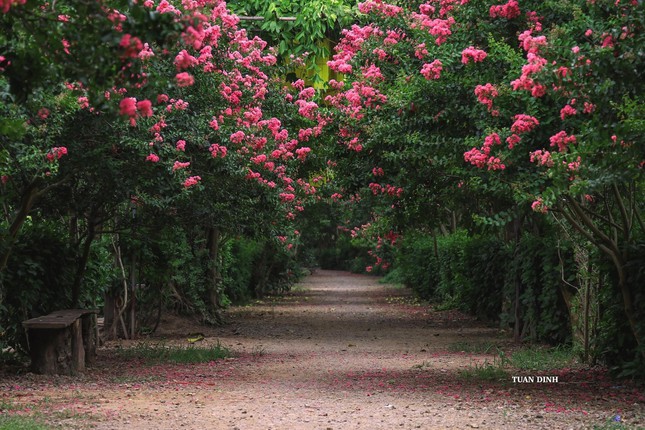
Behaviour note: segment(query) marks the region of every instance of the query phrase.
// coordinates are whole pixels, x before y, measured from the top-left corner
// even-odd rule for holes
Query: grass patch
[[[18,416],[14,416],[0,415],[0,430],[46,430],[50,428],[45,425],[30,417]]]
[[[184,364],[210,362],[227,358],[231,356],[231,351],[218,343],[215,345],[207,347],[165,345],[162,343],[158,344],[142,343],[130,348],[125,348],[118,351],[118,355],[127,359],[140,359],[149,364],[170,363]]]
[[[598,425],[594,425],[593,428],[595,430],[615,430],[626,429],[630,428],[621,422],[621,417],[617,415],[611,419],[607,420],[605,423]]]
[[[555,348],[530,347],[521,349],[512,353],[510,359],[510,364],[516,368],[522,370],[543,371],[564,368],[569,366],[575,362],[575,355],[570,348],[557,347]]]
[[[464,379],[468,380],[489,381],[501,381],[508,380],[509,376],[508,372],[504,368],[502,363],[496,359],[492,363],[487,361],[481,364],[477,363],[466,369],[460,371],[460,376]]]

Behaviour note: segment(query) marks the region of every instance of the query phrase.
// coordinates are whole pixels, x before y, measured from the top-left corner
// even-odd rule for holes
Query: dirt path
[[[463,371],[495,360],[497,356],[459,352],[461,345],[505,344],[496,331],[454,311],[436,312],[426,306],[416,305],[407,291],[379,284],[375,278],[321,270],[304,281],[292,294],[251,306],[232,309],[227,316],[231,324],[219,329],[194,328],[176,320],[166,320],[159,335],[185,343],[186,334],[198,330],[207,335],[202,344],[219,342],[237,352],[233,359],[204,364],[147,366],[116,360],[111,352],[115,344],[100,353],[98,365],[79,378],[28,375],[7,378],[1,385],[3,400],[16,413],[44,412],[48,422],[66,428],[127,429],[428,429],[550,429],[593,428],[619,413],[623,422],[644,426],[644,394],[635,388],[611,383],[601,371],[562,370],[557,384],[514,384],[510,379],[495,383],[464,378]]]

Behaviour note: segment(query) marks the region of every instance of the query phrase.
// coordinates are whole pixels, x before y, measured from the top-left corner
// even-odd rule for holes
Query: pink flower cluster
[[[465,153],[464,154],[464,160],[479,168],[487,167],[490,170],[504,170],[506,166],[501,161],[498,157],[490,155],[492,147],[495,145],[501,145],[501,141],[500,136],[496,133],[492,133],[485,138],[483,146],[479,149],[477,148],[473,148]]]
[[[389,17],[393,17],[401,13],[404,10],[399,6],[385,3],[381,0],[368,0],[365,2],[358,4],[358,8],[360,12],[364,14],[368,14],[376,12],[385,16]]]
[[[119,106],[119,111],[120,115],[128,116],[130,123],[132,126],[136,125],[136,119],[139,117],[149,117],[153,116],[152,104],[150,100],[142,100],[138,101],[133,97],[126,97],[120,101]]]
[[[190,176],[185,180],[183,184],[184,188],[188,188],[198,184],[201,180],[201,177],[199,176]]]
[[[561,131],[556,134],[550,137],[550,146],[555,147],[557,145],[559,152],[563,152],[567,150],[568,146],[576,143],[576,139],[575,135],[568,135],[565,131]]]
[[[532,203],[531,207],[533,211],[544,214],[548,212],[548,206],[546,205],[541,197],[539,197]]]
[[[536,163],[541,166],[552,167],[554,163],[550,152],[546,150],[538,150],[530,153],[530,161]]]
[[[533,130],[539,125],[539,121],[534,117],[529,115],[523,114],[519,114],[514,116],[514,122],[511,127],[511,132],[518,134],[527,133]]]
[[[427,29],[428,33],[435,37],[435,44],[439,46],[446,42],[448,38],[452,33],[452,27],[456,22],[453,17],[448,17],[447,19],[435,18],[434,19],[425,14],[412,13],[413,22],[411,26],[412,29],[419,27],[423,29]]]
[[[487,57],[487,53],[485,51],[478,49],[473,46],[470,46],[462,51],[462,58],[461,60],[463,64],[468,64],[471,60],[474,62],[481,62]]]
[[[425,78],[427,80],[435,79],[435,80],[440,78],[443,67],[442,62],[436,58],[432,63],[428,63],[424,64],[420,72]]]
[[[52,162],[56,160],[59,160],[60,158],[68,153],[68,151],[66,147],[53,147],[46,155],[47,161]]]
[[[568,104],[567,103],[560,111],[560,116],[562,120],[570,116],[573,116],[577,114],[577,110],[572,106]]]
[[[489,12],[491,18],[496,18],[498,17],[508,19],[512,19],[520,16],[520,10],[518,2],[515,0],[509,0],[508,3],[501,5],[495,5],[491,6]]]
[[[496,116],[500,113],[493,109],[493,99],[498,96],[498,92],[495,86],[490,83],[483,85],[479,85],[475,88],[474,92],[479,102],[487,106],[489,112]]]

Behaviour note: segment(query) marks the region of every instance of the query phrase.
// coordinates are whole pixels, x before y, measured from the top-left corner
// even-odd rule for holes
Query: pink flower
[[[511,132],[518,134],[525,133],[529,132],[539,125],[539,121],[534,117],[524,114],[515,115],[514,120],[515,121],[511,127]]]
[[[301,147],[303,148],[299,148],[295,151],[298,159],[304,161],[307,155],[311,152],[311,148],[307,147]]]
[[[193,76],[186,72],[182,72],[177,74],[175,78],[178,86],[181,87],[186,87],[191,86],[193,85],[195,81]]]
[[[54,147],[47,153],[46,157],[48,161],[52,162],[55,160],[59,160],[60,158],[68,153],[68,151],[66,147]]]
[[[153,115],[152,104],[150,100],[141,100],[136,103],[136,106],[137,110],[142,117],[150,117]]]
[[[227,150],[226,146],[221,145],[217,144],[212,144],[209,149],[213,158],[217,158],[219,155],[222,159],[223,158],[227,155]]]
[[[173,172],[177,170],[183,169],[188,167],[192,163],[188,162],[185,162],[175,161],[172,168]]]
[[[580,48],[577,46],[575,46],[571,48],[571,50],[574,54],[578,54],[580,52]]]
[[[185,69],[192,67],[198,64],[198,60],[193,56],[189,54],[186,50],[182,50],[175,58],[174,63],[178,70]]]
[[[295,200],[295,195],[291,193],[280,193],[279,196],[282,202],[287,203],[285,202],[290,202],[294,200]]]
[[[131,97],[128,97],[121,100],[119,104],[120,112],[121,115],[126,115],[130,117],[136,116],[137,108],[137,102],[135,98]]]
[[[565,131],[561,131],[556,134],[550,137],[550,146],[557,146],[559,151],[562,152],[566,151],[569,144],[576,144],[576,139],[575,135],[568,136]]]
[[[47,119],[50,114],[50,113],[49,109],[45,108],[42,108],[38,110],[38,114],[39,118],[43,119],[43,120]]]
[[[520,16],[520,9],[517,0],[510,0],[507,4],[501,5],[494,5],[490,7],[489,13],[491,18],[502,17],[500,18],[511,19]]]
[[[483,85],[478,85],[475,89],[475,94],[477,97],[479,102],[487,106],[488,110],[491,111],[493,106],[493,99],[498,96],[498,92],[495,86],[489,83]]]
[[[244,132],[240,131],[238,131],[230,135],[230,140],[234,143],[238,144],[242,143],[242,142],[246,136]]]
[[[531,207],[533,211],[544,214],[548,212],[548,206],[545,205],[543,200],[540,196],[532,203]]]
[[[570,105],[568,104],[561,109],[560,114],[561,119],[563,120],[569,116],[572,116],[577,114],[577,110]]]
[[[521,137],[516,134],[512,134],[512,135],[506,138],[506,140],[509,149],[513,149],[515,145],[519,143],[521,141]]]
[[[201,177],[199,176],[191,176],[186,179],[183,184],[184,188],[188,188],[197,184],[201,181]]]
[[[176,143],[176,149],[179,151],[185,151],[186,141],[184,140],[178,140]]]
[[[146,161],[151,161],[149,162],[155,163],[159,162],[160,159],[159,156],[153,153],[151,153],[146,157]]]
[[[474,62],[481,62],[487,57],[487,53],[485,51],[477,49],[471,46],[462,51],[462,63],[467,65],[471,59]]]
[[[428,63],[424,64],[421,70],[421,74],[425,77],[426,80],[439,79],[441,75],[442,69],[442,62],[436,58],[432,63]]]
[[[119,46],[124,49],[123,57],[128,58],[136,58],[141,50],[145,47],[142,42],[138,37],[135,37],[129,34],[125,34],[122,36]]]
[[[535,163],[541,166],[552,167],[554,163],[550,152],[545,150],[538,150],[530,153],[530,161]]]

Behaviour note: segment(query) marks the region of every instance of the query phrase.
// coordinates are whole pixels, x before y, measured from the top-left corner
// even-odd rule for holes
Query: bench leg
[[[80,319],[77,319],[71,326],[71,344],[72,352],[71,350],[72,365],[71,363],[72,374],[76,374],[78,372],[83,372],[85,369],[85,348],[83,342],[83,326]]]

